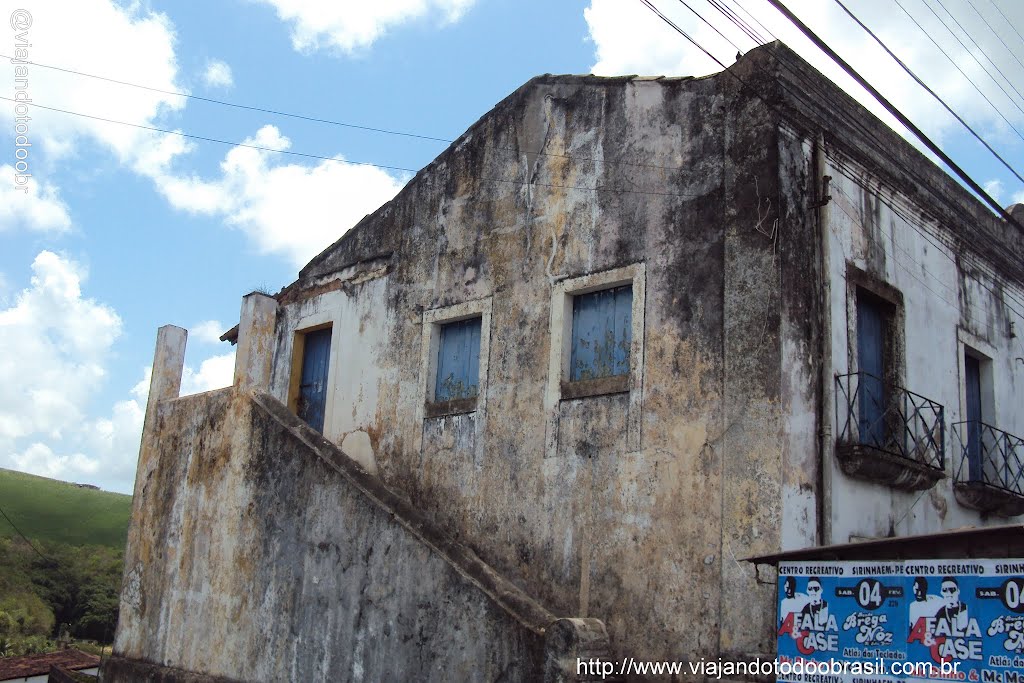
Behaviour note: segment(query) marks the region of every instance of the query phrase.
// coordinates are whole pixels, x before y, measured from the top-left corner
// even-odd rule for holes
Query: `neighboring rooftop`
[[[42,654],[35,654],[4,658],[0,658],[0,682],[5,681],[18,680],[48,674],[53,666],[57,665],[73,671],[97,667],[100,663],[100,657],[71,648],[61,651]]]

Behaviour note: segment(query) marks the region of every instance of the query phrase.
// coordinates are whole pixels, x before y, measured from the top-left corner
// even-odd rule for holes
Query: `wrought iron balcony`
[[[1007,516],[1014,516],[1024,513],[1024,439],[998,429],[981,421],[966,421],[952,425],[956,450],[959,460],[956,467],[954,492],[959,502],[965,506],[979,511]]]
[[[848,475],[882,483],[902,490],[922,490],[930,488],[944,476],[945,456],[944,407],[937,402],[903,388],[894,386],[869,373],[852,373],[836,376],[837,445],[836,454],[842,468]]]

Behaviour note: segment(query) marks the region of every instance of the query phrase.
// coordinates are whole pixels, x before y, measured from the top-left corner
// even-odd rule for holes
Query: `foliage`
[[[21,539],[0,538],[0,657],[49,651],[60,647],[58,639],[86,639],[103,643],[111,643],[116,624],[124,551],[101,545],[75,545],[33,539],[32,546]]]
[[[131,510],[131,496],[86,488],[73,484],[8,470],[0,469],[0,499],[4,511],[28,538],[80,545],[103,545],[123,550],[127,536],[128,522]],[[0,518],[0,537],[16,538],[17,534],[6,520]]]

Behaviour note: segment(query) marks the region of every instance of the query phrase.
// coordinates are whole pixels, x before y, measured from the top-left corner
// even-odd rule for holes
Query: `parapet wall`
[[[572,658],[552,645],[545,656],[545,633],[557,618],[489,568],[470,551],[430,526],[413,508],[268,396],[231,388],[152,404],[143,443],[114,657],[104,666],[104,681],[293,680],[562,680],[562,661]],[[565,620],[571,627],[605,630],[597,620]]]

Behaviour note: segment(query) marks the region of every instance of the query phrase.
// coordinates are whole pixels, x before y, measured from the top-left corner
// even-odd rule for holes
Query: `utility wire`
[[[346,164],[407,172],[415,174],[418,170],[402,167],[385,165],[369,162],[353,161],[309,153],[278,149],[254,144],[234,142],[220,139],[123,121],[47,106],[34,102],[32,106],[37,108],[114,124],[126,126],[138,129],[223,145]],[[476,179],[483,182],[502,183],[523,186],[533,186],[559,189],[659,196],[685,197],[690,198],[704,196],[700,194],[678,193],[604,187],[575,186],[496,178],[479,177]],[[12,98],[0,96],[0,100],[16,101]]]
[[[1008,222],[1024,232],[1024,227],[1017,221],[935,143],[875,88],[844,60],[826,43],[797,17],[779,0],[767,0],[804,34],[813,43],[828,56],[862,87],[870,93],[884,108],[917,137],[931,151],[937,156],[966,184]]]
[[[1003,19],[1006,24],[1010,27],[1021,41],[1024,45],[1024,36],[1021,35],[1013,25],[1011,21],[1006,16],[995,2],[994,0],[989,0],[989,2],[997,11]]]
[[[723,33],[689,5],[685,0],[679,0],[680,3],[707,25],[739,52],[742,52],[741,48]],[[709,0],[711,3],[713,0]]]
[[[32,107],[114,124],[175,136],[220,144],[294,156],[342,163],[350,165],[375,167],[382,169],[416,173],[416,169],[385,165],[368,162],[354,161],[325,156],[268,147],[247,143],[232,142],[220,139],[177,131],[173,131],[151,126],[112,119],[54,107],[46,106],[33,101]],[[16,101],[12,98],[0,96],[0,100]]]
[[[963,70],[941,45],[917,20],[904,6],[899,0],[893,0],[904,13],[923,33],[974,88],[981,96],[1015,133],[1024,141],[1024,136],[1010,121],[1003,113],[984,93],[980,88]],[[1010,99],[1011,104],[1017,105]]]
[[[167,95],[191,99],[233,108],[264,113],[307,121],[385,134],[446,143],[454,142],[449,139],[408,132],[398,131],[349,123],[256,106],[241,104],[182,92],[163,89],[52,65],[45,64],[38,62],[26,62],[30,65],[126,86]],[[0,58],[14,59],[8,55],[0,54]]]
[[[995,62],[979,44],[974,39],[969,32],[957,19],[941,0],[935,0],[939,5],[977,49],[989,62],[1018,95],[1024,98],[1020,91],[1014,86],[1012,81],[1003,72]],[[1020,60],[1011,51],[1010,53],[1020,64]],[[1024,67],[1024,63],[1020,66]]]
[[[928,234],[928,228],[922,224],[919,228],[911,213],[898,210],[894,205],[883,200],[885,204],[911,228],[943,254],[948,257],[955,266],[959,267],[956,258],[949,255],[946,250],[936,244]],[[859,129],[868,141],[875,145],[877,153],[885,155],[887,147],[856,117],[847,117],[849,125]],[[983,273],[996,280],[1002,279],[995,271],[991,265],[976,260],[976,264]],[[948,249],[961,254],[962,245],[958,246],[952,238]],[[935,192],[930,186],[926,185],[927,190],[935,195],[938,200],[944,201],[948,199],[943,194]],[[983,282],[979,283],[994,295],[1000,297],[1000,293]],[[746,82],[739,76],[731,71],[729,71],[742,85],[747,86]],[[1007,307],[1019,316],[1024,317],[1020,311],[1007,303]],[[759,95],[756,95],[767,105],[775,111],[776,107]],[[792,68],[780,60],[776,59],[776,63],[786,68]],[[874,192],[861,183],[854,181],[868,192]],[[858,172],[855,170],[848,170],[846,175],[853,176]],[[683,32],[671,22],[667,22],[678,31]],[[959,207],[952,207],[954,212],[959,213]],[[1009,293],[1004,289],[1002,293],[1009,298]],[[1022,302],[1012,298],[1015,302],[1024,306]],[[975,242],[975,248],[980,250],[980,245]],[[819,90],[818,94],[824,96]],[[703,46],[697,46],[703,50]],[[841,115],[846,116],[841,111]]]
[[[884,49],[889,56],[927,92],[950,114],[998,160],[1014,175],[1024,184],[1024,178],[1000,155],[960,116],[933,90],[921,79],[866,25],[843,4],[842,0],[834,0],[850,18],[854,20],[876,43]]]
[[[966,0],[971,8],[981,19],[989,29],[997,38],[1006,50],[1017,62],[1024,69],[1024,64],[1007,44],[1002,37],[988,21],[986,17],[979,11],[971,0]]]
[[[733,0],[737,7],[752,20],[756,23],[765,34],[772,37],[774,41],[776,38],[754,15],[745,8],[739,0]],[[759,38],[758,43],[763,44],[767,42],[765,38],[758,33]],[[753,32],[756,34],[759,32],[755,31]]]
[[[672,21],[653,5],[650,0],[639,0],[667,24],[683,36],[702,52],[716,63],[724,70],[728,70],[725,64],[719,60],[681,28]]]
[[[14,523],[2,508],[0,508],[0,513],[11,526],[14,530],[29,546],[33,551],[43,559],[49,561],[53,561],[45,555],[39,550],[36,547],[20,530]]]
[[[994,112],[1006,122],[1021,139],[1024,139],[1024,136],[999,109],[995,104],[978,86],[967,74],[949,54],[941,44],[923,27],[903,5],[899,0],[894,0],[899,8],[903,10],[903,11],[915,26],[919,28],[924,35],[932,42],[951,64],[964,78],[967,82],[971,84],[974,88],[985,100],[991,107]],[[1011,97],[1009,102],[1020,110],[1020,106]],[[1024,114],[1024,110],[1021,109],[1021,114]]]
[[[924,5],[943,26],[946,30],[968,54],[1016,107],[1024,113],[1024,109],[1015,101],[1013,97],[992,73],[977,57],[967,46],[945,21],[926,0],[922,0]],[[1003,76],[1004,80],[1008,82],[1019,98],[1024,98],[1018,90]]]
[[[761,43],[756,34],[730,7],[726,6],[718,0],[707,0],[707,2],[750,38],[756,45]]]
[[[34,62],[22,62],[30,65],[149,91],[245,110],[253,111],[318,123],[390,135],[407,137],[451,144],[456,140],[409,132],[379,128],[349,123],[263,107],[247,105],[175,91],[168,90],[57,66]],[[579,161],[591,161],[607,164],[675,171],[681,168],[615,160],[590,158],[552,152],[521,150],[510,148],[488,146],[488,148],[518,154],[535,154],[539,156],[562,158]],[[11,58],[6,55],[0,54],[0,58]],[[74,114],[78,112],[63,112]]]

